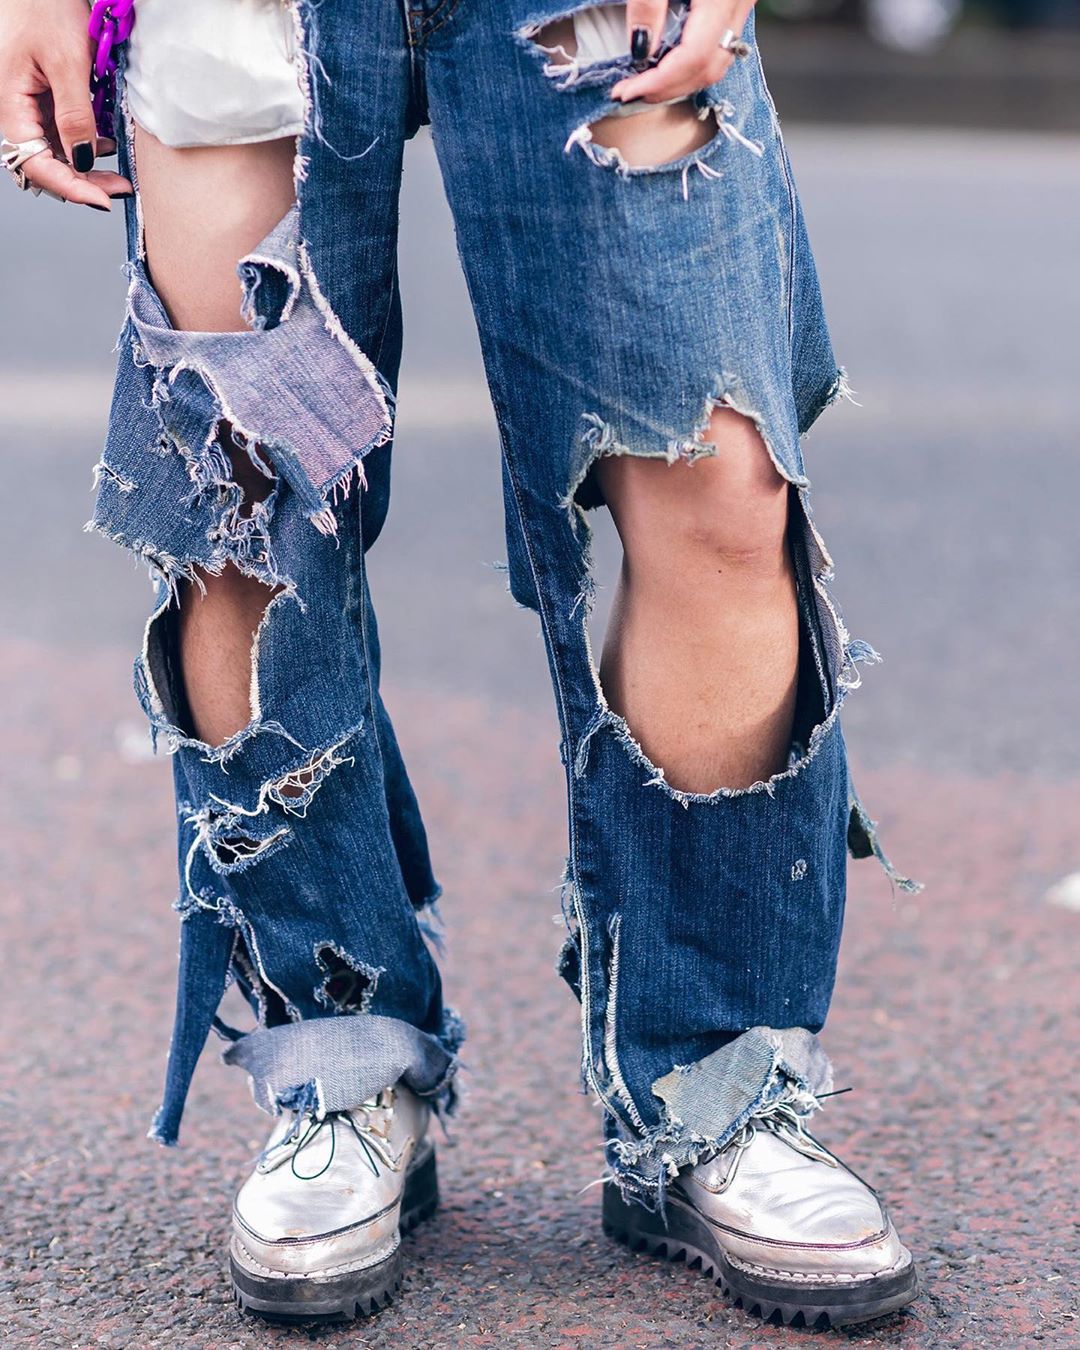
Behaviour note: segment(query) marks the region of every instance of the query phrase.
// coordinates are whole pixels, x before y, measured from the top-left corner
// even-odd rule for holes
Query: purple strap
[[[104,138],[115,139],[115,80],[117,68],[115,49],[128,40],[135,22],[135,0],[96,0],[92,8],[88,25],[88,35],[96,47],[90,82],[93,109],[99,135]]]

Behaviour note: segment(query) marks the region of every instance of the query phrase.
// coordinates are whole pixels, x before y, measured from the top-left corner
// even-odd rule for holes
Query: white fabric
[[[128,105],[136,122],[168,146],[183,147],[249,143],[299,135],[304,127],[304,98],[297,79],[294,20],[284,0],[136,0],[136,18],[129,45],[127,76]]]
[[[577,46],[576,61],[580,66],[627,55],[629,48],[627,29],[627,6],[621,3],[600,6],[580,12],[573,17]],[[678,21],[686,7],[680,0],[670,4],[663,37],[671,39],[678,30]]]

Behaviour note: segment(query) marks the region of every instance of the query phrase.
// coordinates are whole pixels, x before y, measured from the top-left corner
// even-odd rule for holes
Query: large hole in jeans
[[[629,168],[654,168],[678,161],[704,147],[716,134],[715,117],[710,113],[702,120],[695,105],[687,98],[674,103],[652,107],[645,104],[630,104],[622,112],[601,118],[589,127],[593,143],[617,152]],[[533,39],[548,56],[551,69],[569,69],[627,55],[626,5],[610,5],[587,9],[554,21],[540,30]],[[671,38],[677,34],[682,7],[677,5],[670,8],[666,31]]]
[[[154,672],[170,720],[185,734],[218,748],[257,717],[257,634],[269,604],[282,589],[251,576],[230,562],[217,575],[197,567],[194,579],[179,582],[175,600],[160,617],[161,635],[154,645],[158,670]],[[223,495],[239,487],[242,497],[234,518],[251,525],[253,515],[274,489],[275,480],[259,454],[235,444],[227,426],[222,423],[218,438],[231,466],[232,482],[221,485]]]
[[[777,472],[751,420],[721,408],[703,439],[717,443],[718,455],[673,463],[627,455],[599,459],[577,498],[587,504],[605,500],[611,510],[592,516],[597,601],[589,624],[594,650],[603,652],[599,674],[608,706],[625,720],[642,751],[675,791],[706,794],[722,789],[740,790],[785,771],[808,746],[813,729],[825,718],[830,698],[827,668],[805,539],[805,520],[797,493]]]

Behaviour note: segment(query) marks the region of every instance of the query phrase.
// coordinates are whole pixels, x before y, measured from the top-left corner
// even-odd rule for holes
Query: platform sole
[[[700,1269],[720,1286],[723,1293],[750,1314],[789,1326],[822,1329],[870,1321],[906,1307],[918,1294],[918,1276],[913,1263],[874,1279],[845,1287],[778,1282],[764,1273],[759,1277],[727,1258],[711,1225],[690,1206],[674,1196],[667,1197],[667,1221],[639,1205],[625,1202],[614,1186],[606,1185],[603,1200],[603,1227],[607,1235],[632,1249]]]
[[[251,1266],[235,1237],[230,1248],[230,1268],[237,1308],[272,1320],[289,1322],[346,1321],[374,1315],[392,1303],[400,1290],[405,1257],[400,1244],[390,1256],[376,1265],[350,1270],[340,1270],[329,1276],[281,1276],[264,1274]],[[403,1237],[436,1211],[438,1204],[438,1184],[434,1146],[409,1168],[402,1198],[400,1233]]]

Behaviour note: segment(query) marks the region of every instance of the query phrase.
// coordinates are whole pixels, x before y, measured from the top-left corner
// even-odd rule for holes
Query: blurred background
[[[909,52],[926,52],[938,47],[956,30],[991,32],[996,27],[1031,33],[1080,29],[1080,20],[1074,0],[762,0],[760,11],[769,18],[795,23],[833,23],[864,31],[883,46]]]
[[[996,129],[1080,130],[1078,59],[1080,55],[1080,3],[1076,0],[760,0],[758,11],[768,29],[769,73],[786,116],[842,122],[860,121]]]
[[[927,882],[921,896],[895,896],[873,864],[854,865],[839,988],[826,1040],[845,1094],[821,1116],[822,1137],[883,1189],[924,1270],[927,1293],[909,1314],[845,1336],[853,1344],[934,1347],[1078,1345],[1076,964],[1080,903],[1080,792],[1077,316],[1080,311],[1080,6],[1070,0],[762,0],[761,46],[796,168],[837,348],[860,402],[829,411],[806,444],[819,521],[837,562],[836,591],[853,629],[885,654],[844,709],[856,780],[898,866]],[[82,530],[104,426],[123,297],[121,221],[0,190],[0,444],[4,474],[0,563],[2,1019],[0,1300],[6,1346],[252,1346],[307,1344],[309,1337],[237,1320],[229,1302],[223,1251],[230,1197],[265,1129],[240,1081],[208,1052],[191,1097],[183,1149],[162,1154],[142,1138],[156,1101],[170,1021],[177,932],[168,762],[152,759],[129,679],[151,592],[130,558]],[[448,993],[471,1026],[464,1112],[442,1156],[444,1210],[415,1240],[406,1300],[376,1325],[318,1337],[323,1346],[761,1347],[793,1340],[728,1308],[707,1280],[615,1249],[598,1230],[599,1119],[577,1089],[577,1011],[552,972],[565,827],[554,715],[537,623],[504,594],[497,437],[428,134],[408,148],[400,253],[407,332],[390,521],[370,561],[385,650],[387,695],[425,810],[446,895]],[[601,626],[618,558],[610,528],[598,517]]]

